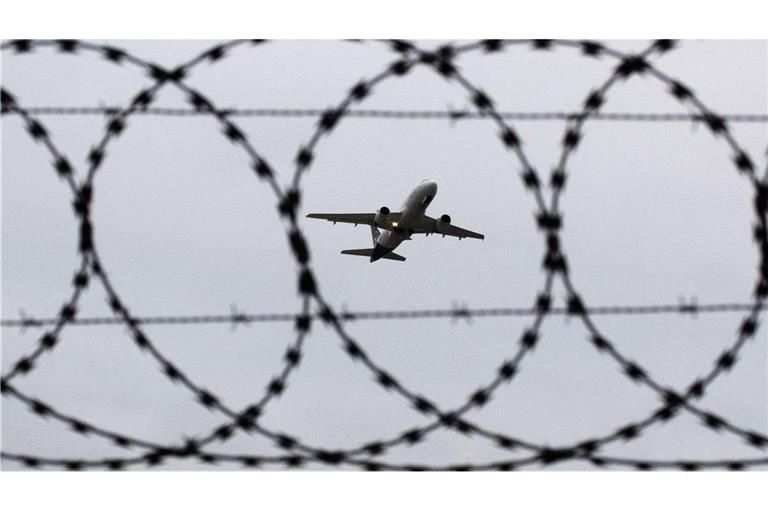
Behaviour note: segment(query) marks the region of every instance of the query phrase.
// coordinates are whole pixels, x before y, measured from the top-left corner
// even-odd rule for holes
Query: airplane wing
[[[306,216],[312,218],[323,219],[335,223],[339,222],[344,223],[371,225],[375,225],[375,213],[311,213]],[[391,212],[387,217],[385,221],[385,225],[380,227],[390,230],[394,228],[393,223],[398,223],[402,212]]]
[[[414,229],[414,233],[427,234],[438,234],[451,236],[459,238],[467,238],[484,239],[484,235],[451,224],[443,225],[440,232],[436,231],[437,218],[435,219],[425,215],[421,224],[416,226]]]

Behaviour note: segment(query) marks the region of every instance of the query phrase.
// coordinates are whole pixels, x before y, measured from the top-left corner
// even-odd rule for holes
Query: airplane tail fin
[[[367,249],[352,249],[342,250],[340,254],[354,255],[370,257],[374,251],[371,247]],[[405,261],[406,258],[395,253],[390,252],[380,257],[383,259],[387,259],[399,261]]]

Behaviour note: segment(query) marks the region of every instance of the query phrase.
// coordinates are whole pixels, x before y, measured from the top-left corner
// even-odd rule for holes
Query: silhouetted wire
[[[510,317],[522,317],[535,316],[538,310],[534,308],[478,308],[457,307],[448,309],[418,309],[396,310],[342,311],[339,315],[340,320],[349,321],[442,318],[471,320],[477,318]],[[752,311],[756,306],[751,303],[725,303],[703,304],[682,302],[677,304],[641,305],[634,306],[628,305],[595,306],[587,308],[588,315],[643,315],[674,314],[694,316],[711,313],[727,313]],[[134,316],[136,324],[148,325],[241,324],[283,322],[297,322],[303,315],[295,313],[250,313],[238,311],[228,314],[181,315],[156,316]],[[41,318],[22,314],[19,319],[0,319],[0,326],[10,328],[40,328],[59,323],[59,317]],[[76,317],[67,323],[72,326],[88,326],[123,325],[123,320],[113,317]],[[573,314],[567,306],[560,307],[552,306],[548,311],[549,315],[564,316]],[[310,313],[307,317],[313,320],[322,319],[322,313]],[[768,304],[763,304],[758,307],[763,310],[768,309]]]
[[[714,460],[704,460],[684,459],[671,461],[667,460],[640,459],[594,456],[587,459],[594,465],[600,467],[609,465],[629,467],[642,471],[649,471],[659,469],[675,469],[685,471],[696,471],[706,469],[715,469],[737,471],[768,464],[768,458],[750,458]],[[168,458],[167,454],[157,453],[127,458],[81,459],[67,458],[33,457],[17,453],[1,452],[4,459],[16,461],[30,468],[40,468],[49,467],[77,471],[88,469],[122,470],[135,465],[152,467],[162,465]],[[394,470],[402,471],[514,471],[535,464],[552,464],[559,459],[544,461],[537,457],[527,457],[513,460],[502,460],[481,464],[455,464],[438,466],[413,464],[395,464],[382,461],[356,461],[357,465],[368,471]],[[287,468],[297,468],[318,460],[297,455],[278,456],[227,454],[207,452],[194,455],[182,455],[183,458],[191,458],[203,464],[216,465],[222,463],[237,464],[242,467],[252,469],[279,464]]]
[[[389,119],[430,119],[458,121],[463,120],[479,120],[488,119],[488,114],[469,110],[416,110],[374,109],[365,110],[351,109],[345,113],[345,117],[356,118]],[[691,113],[663,113],[619,112],[604,113],[597,112],[589,114],[590,119],[601,121],[670,122],[705,122],[705,116]],[[219,111],[229,117],[240,117],[317,118],[324,113],[326,109],[298,108],[232,108]],[[24,108],[30,115],[43,116],[59,115],[64,116],[94,115],[107,116],[120,112],[121,108],[114,106],[103,107],[63,106],[38,106]],[[526,121],[561,121],[573,120],[582,114],[575,112],[499,112],[499,116],[504,119]],[[136,115],[179,117],[209,115],[205,112],[192,108],[151,107],[137,111]],[[768,123],[768,114],[731,113],[720,115],[725,121],[740,123]]]
[[[766,435],[733,425],[729,420],[691,405],[690,400],[703,396],[707,386],[734,364],[747,339],[754,337],[768,288],[766,215],[768,196],[766,181],[757,179],[749,156],[740,148],[728,130],[725,119],[707,109],[689,88],[658,71],[647,59],[673,49],[674,41],[657,40],[642,54],[626,55],[592,41],[511,41],[485,40],[459,47],[444,46],[428,53],[405,41],[388,41],[400,58],[371,79],[359,81],[336,107],[321,112],[314,135],[298,150],[293,182],[285,189],[278,186],[270,167],[248,142],[246,134],[229,119],[234,113],[215,107],[211,100],[183,82],[191,69],[202,62],[216,62],[247,41],[234,41],[215,46],[172,70],[142,60],[116,48],[77,41],[14,41],[3,44],[1,48],[23,54],[47,45],[65,53],[95,52],[114,63],[128,62],[145,70],[156,84],[139,92],[125,109],[110,114],[104,135],[88,156],[89,167],[85,180],[79,185],[72,180],[73,168],[53,144],[45,127],[5,89],[2,96],[3,111],[21,115],[33,140],[43,143],[53,157],[56,173],[67,180],[74,195],[75,214],[80,225],[79,244],[84,270],[76,272],[73,282],[75,293],[58,315],[54,329],[43,334],[35,351],[17,362],[3,377],[2,392],[27,404],[33,413],[68,425],[77,433],[108,438],[120,447],[149,449],[142,457],[130,459],[58,459],[6,453],[2,457],[33,467],[56,466],[74,470],[97,466],[117,470],[131,464],[155,465],[171,458],[194,457],[202,462],[236,461],[250,468],[266,462],[280,462],[291,468],[310,461],[333,465],[348,464],[365,469],[458,470],[483,469],[512,470],[530,463],[551,464],[566,460],[586,460],[597,466],[611,465],[650,469],[669,467],[687,470],[708,468],[741,469],[766,463],[765,459],[690,461],[641,460],[601,456],[595,453],[611,442],[635,438],[649,425],[670,420],[682,408],[700,418],[704,426],[714,431],[728,431],[760,450],[768,446]],[[535,298],[534,321],[523,331],[516,354],[502,363],[494,380],[472,393],[463,406],[447,411],[439,410],[430,400],[404,387],[391,374],[376,364],[344,329],[345,313],[336,313],[320,295],[319,286],[310,267],[308,248],[295,219],[301,198],[299,180],[312,163],[319,140],[330,133],[343,118],[351,116],[351,105],[362,102],[382,80],[405,75],[418,64],[433,68],[439,75],[464,87],[479,114],[492,120],[499,126],[501,143],[519,159],[523,184],[534,196],[539,210],[535,218],[547,241],[544,290]],[[587,307],[573,288],[559,237],[562,216],[556,206],[566,181],[565,163],[582,138],[581,126],[599,112],[609,88],[619,81],[638,74],[651,75],[670,86],[670,94],[693,109],[712,133],[723,138],[734,152],[734,165],[755,185],[756,240],[762,260],[755,290],[755,301],[741,323],[735,344],[719,358],[710,373],[691,384],[686,393],[679,393],[650,378],[646,370],[625,358],[601,335],[589,317],[600,309]],[[229,140],[244,149],[257,176],[266,181],[278,198],[278,212],[287,226],[288,241],[299,266],[298,292],[302,297],[302,313],[290,316],[299,334],[284,356],[285,364],[259,401],[238,412],[223,404],[220,398],[194,382],[157,349],[140,327],[142,319],[131,314],[114,289],[95,248],[90,210],[95,175],[104,160],[107,145],[123,131],[127,117],[149,110],[158,90],[169,82],[182,91],[196,110],[214,117]],[[101,281],[114,314],[128,328],[137,346],[158,362],[166,378],[187,388],[202,406],[227,416],[229,420],[206,435],[161,448],[111,431],[58,411],[45,402],[22,395],[11,383],[12,378],[30,373],[37,359],[53,350],[64,327],[76,321],[76,304],[81,290],[88,286],[90,276]],[[566,446],[548,447],[485,429],[461,417],[470,410],[484,406],[491,400],[494,390],[513,379],[525,355],[534,350],[543,318],[553,312],[551,290],[555,276],[561,277],[569,294],[565,314],[580,317],[592,334],[592,343],[619,363],[627,377],[649,387],[661,397],[663,406],[646,419],[632,422],[608,434]],[[424,426],[410,429],[393,438],[376,441],[352,449],[333,450],[310,446],[290,435],[267,430],[257,422],[268,402],[284,392],[289,375],[298,366],[306,333],[316,318],[336,330],[349,357],[369,370],[382,389],[396,392],[418,411],[434,421]],[[489,96],[462,76],[454,62],[459,54],[473,49],[495,54],[509,45],[527,44],[535,51],[547,51],[559,46],[575,48],[588,58],[607,55],[620,61],[608,80],[585,100],[583,112],[569,116],[560,162],[551,173],[552,203],[547,206],[540,188],[540,179],[523,152],[520,137],[495,109]],[[535,452],[527,458],[489,463],[444,466],[388,464],[374,459],[396,445],[414,445],[442,427],[481,436],[508,450],[524,449]],[[216,455],[201,450],[212,441],[227,441],[237,430],[266,436],[289,455],[272,459],[255,455]],[[667,312],[694,313],[690,304],[682,304]],[[466,316],[468,308],[453,308],[445,315]],[[226,321],[239,323],[243,314],[233,312]],[[318,314],[309,314],[310,299],[318,305]]]

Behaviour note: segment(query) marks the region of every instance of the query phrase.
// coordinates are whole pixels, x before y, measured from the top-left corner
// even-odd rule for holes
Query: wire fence
[[[2,51],[17,56],[47,49],[74,55],[96,54],[117,65],[127,65],[147,75],[153,83],[138,92],[125,107],[81,113],[108,114],[106,127],[88,156],[86,169],[76,169],[56,144],[39,117],[50,112],[27,109],[7,87],[2,89],[2,113],[20,117],[31,137],[48,151],[54,172],[71,191],[78,230],[79,263],[73,273],[72,287],[56,317],[3,319],[3,327],[41,328],[35,348],[17,360],[2,377],[2,397],[25,404],[31,414],[64,424],[77,434],[103,438],[130,452],[123,458],[62,458],[3,451],[2,458],[36,468],[55,467],[73,470],[148,467],[179,459],[194,459],[206,464],[225,463],[249,467],[299,467],[309,462],[374,470],[511,470],[575,460],[586,461],[598,467],[627,467],[643,470],[674,468],[682,470],[715,469],[737,470],[768,465],[768,436],[698,405],[711,384],[734,367],[748,341],[755,337],[768,292],[768,177],[759,175],[752,160],[730,131],[729,122],[747,122],[746,117],[723,117],[707,107],[688,86],[659,70],[652,61],[675,49],[674,41],[657,40],[640,53],[628,55],[594,41],[546,40],[487,40],[426,50],[402,40],[371,42],[391,48],[396,58],[378,74],[355,83],[336,106],[313,114],[318,119],[313,135],[296,153],[293,177],[288,186],[280,186],[267,160],[256,150],[234,119],[237,113],[217,107],[213,100],[185,81],[200,63],[219,62],[236,52],[265,45],[263,40],[238,40],[216,45],[172,69],[154,64],[115,47],[74,40],[42,41],[17,40],[2,43]],[[519,164],[521,182],[536,203],[535,221],[547,244],[541,263],[545,274],[543,289],[533,300],[534,307],[473,310],[462,306],[443,310],[348,312],[336,310],[322,294],[311,265],[308,246],[296,220],[302,193],[302,181],[322,141],[385,81],[401,78],[417,67],[429,68],[465,91],[474,110],[470,117],[487,119],[498,127],[499,141]],[[578,149],[587,120],[597,119],[611,89],[632,76],[641,74],[662,83],[674,99],[694,113],[682,120],[698,120],[730,153],[736,174],[754,188],[754,242],[760,259],[751,304],[736,304],[591,307],[584,302],[571,279],[567,257],[561,243],[562,219],[559,201],[567,183],[569,158]],[[220,126],[224,137],[244,151],[257,178],[274,192],[290,248],[299,270],[296,288],[302,299],[301,313],[287,315],[243,314],[148,318],[133,314],[118,292],[100,258],[95,237],[92,210],[95,177],[106,158],[110,145],[126,130],[130,117],[160,111],[151,109],[160,89],[172,86],[184,95],[195,114],[212,117]],[[67,326],[118,323],[126,327],[137,349],[156,362],[167,380],[184,388],[191,399],[225,419],[214,428],[167,445],[112,430],[67,412],[21,390],[17,382],[38,369],[38,361],[54,353]],[[576,318],[588,329],[591,346],[614,363],[620,374],[658,397],[662,403],[643,418],[568,445],[550,446],[491,429],[467,419],[466,414],[489,404],[500,388],[513,382],[537,344],[545,318],[556,313]],[[431,399],[412,390],[370,356],[346,329],[349,320],[434,317],[471,318],[496,315],[528,317],[516,348],[489,379],[458,406],[442,410]],[[305,342],[314,322],[321,322],[337,334],[343,350],[353,362],[366,370],[383,390],[394,394],[424,417],[424,422],[391,436],[340,449],[313,445],[292,434],[269,429],[259,421],[270,403],[285,392],[304,355]],[[583,58],[606,58],[616,63],[608,77],[585,97],[580,111],[562,114],[566,125],[557,162],[546,186],[524,151],[521,136],[509,122],[513,118],[497,110],[493,99],[465,76],[457,65],[466,55],[499,53],[514,46],[537,51],[571,50]],[[296,335],[284,354],[283,363],[260,397],[243,408],[233,408],[224,397],[195,380],[158,347],[142,327],[150,323],[247,323],[258,321],[293,321]],[[672,387],[652,377],[650,371],[624,354],[598,327],[594,317],[603,314],[696,314],[722,311],[741,313],[734,341],[713,361],[710,369],[685,387]],[[650,426],[665,423],[682,413],[695,417],[704,428],[734,437],[754,448],[754,457],[741,459],[679,460],[624,458],[602,454],[609,445],[641,437]],[[439,465],[390,463],[381,458],[393,448],[425,442],[434,432],[446,429],[474,436],[511,452],[509,457],[482,463]],[[226,454],[211,449],[211,443],[228,441],[236,432],[247,432],[270,441],[283,455],[271,456],[256,453]],[[114,318],[78,318],[78,301],[95,283],[102,287]],[[558,281],[567,292],[566,307],[553,306],[552,291]],[[764,123],[764,116],[747,120]]]

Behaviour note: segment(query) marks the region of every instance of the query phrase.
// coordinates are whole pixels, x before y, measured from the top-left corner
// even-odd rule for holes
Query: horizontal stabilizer
[[[371,247],[366,249],[352,249],[342,250],[340,254],[354,255],[370,257],[374,251]],[[380,257],[383,259],[387,259],[399,261],[404,261],[407,259],[393,252],[390,252]]]

